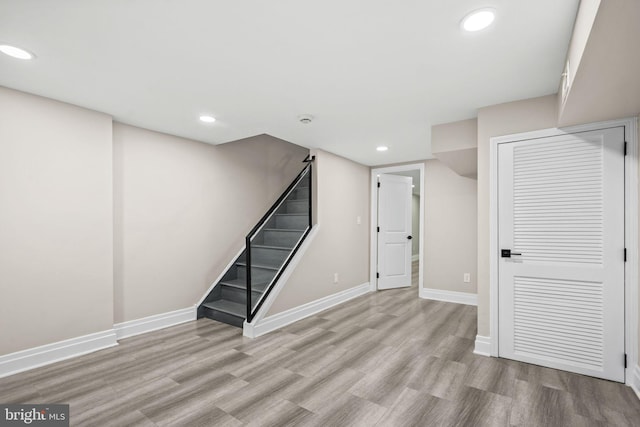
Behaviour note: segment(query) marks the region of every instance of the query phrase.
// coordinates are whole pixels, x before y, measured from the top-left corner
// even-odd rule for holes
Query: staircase
[[[307,158],[307,165],[261,220],[247,236],[245,249],[223,276],[198,308],[198,318],[205,317],[242,328],[245,318],[251,320],[293,256],[311,228],[311,163],[312,159]],[[250,248],[250,257],[247,256],[247,247]],[[250,292],[246,291],[249,282]]]

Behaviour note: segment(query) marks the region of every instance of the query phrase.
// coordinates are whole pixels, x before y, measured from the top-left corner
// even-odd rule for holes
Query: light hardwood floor
[[[478,356],[472,353],[476,331],[476,307],[418,299],[415,284],[412,288],[372,293],[254,340],[243,338],[239,329],[206,319],[123,340],[117,347],[23,373],[0,380],[0,403],[70,403],[72,425],[111,426],[238,426],[242,425],[383,426],[640,426],[640,402],[631,389],[624,385],[512,361]]]

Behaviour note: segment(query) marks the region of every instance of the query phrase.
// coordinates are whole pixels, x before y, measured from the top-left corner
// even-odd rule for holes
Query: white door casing
[[[379,228],[378,239],[378,289],[387,289],[411,286],[411,240],[412,226],[411,215],[412,181],[410,177],[382,174],[378,178],[379,185],[378,192],[378,224]]]
[[[508,249],[523,254],[498,258],[499,352],[500,356],[617,381],[624,381],[625,324],[624,243],[624,182],[624,126],[605,129],[498,144],[498,249]]]

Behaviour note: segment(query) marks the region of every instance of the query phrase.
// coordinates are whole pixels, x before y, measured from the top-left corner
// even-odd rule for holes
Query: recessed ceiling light
[[[479,31],[486,28],[491,25],[495,18],[495,10],[490,8],[485,8],[483,9],[475,10],[466,15],[461,22],[461,26],[465,31],[472,32]]]
[[[0,44],[0,52],[17,59],[27,60],[34,59],[35,55],[28,51],[17,47],[12,45]]]
[[[412,185],[412,188],[415,188],[415,185]]]
[[[212,116],[208,115],[201,115],[199,118],[199,120],[205,123],[213,123],[217,120]]]
[[[305,114],[298,116],[299,123],[306,124],[311,124],[314,119],[315,118],[311,115],[307,114]]]
[[[376,150],[381,152],[389,150],[387,146],[378,146],[376,149]]]

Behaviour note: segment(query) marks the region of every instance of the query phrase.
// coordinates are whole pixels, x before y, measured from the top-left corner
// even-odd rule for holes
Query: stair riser
[[[308,210],[309,206],[308,201],[287,201],[285,206],[286,208],[284,213],[308,213]]]
[[[309,198],[309,188],[297,188],[297,189],[292,191],[292,192],[288,198],[290,200],[308,200]]]
[[[310,184],[310,180],[308,175],[307,175],[300,181],[296,187],[297,188],[308,188]]]
[[[297,243],[300,238],[302,234],[301,232],[277,231],[264,231],[264,244],[267,245],[289,247],[293,247]]]
[[[290,251],[281,250],[277,249],[257,248],[252,248],[251,252],[252,258],[252,263],[263,265],[273,266],[278,268],[281,266],[288,255]]]
[[[276,218],[276,228],[302,230],[307,228],[309,220],[308,216],[304,215],[287,216],[278,215]]]
[[[222,299],[228,300],[234,302],[240,303],[246,305],[246,291],[241,289],[226,286],[222,285],[221,290]],[[261,292],[252,292],[252,306],[256,307],[255,306],[261,295]]]
[[[276,271],[257,268],[252,268],[252,281],[255,281],[257,283],[266,283],[270,282],[275,275]],[[245,280],[246,278],[246,266],[237,266],[238,279]]]
[[[297,200],[298,199],[308,199],[310,194],[309,188],[299,188],[295,190]]]
[[[270,266],[275,268],[279,268],[287,257],[288,251],[282,250],[278,250],[262,248],[252,248],[251,252],[252,254],[252,262],[253,264]],[[246,263],[246,254],[242,253],[244,254],[238,258],[237,262]]]
[[[204,308],[204,317],[206,317],[224,323],[241,328],[242,328],[245,319],[228,314],[220,311],[207,308]]]

